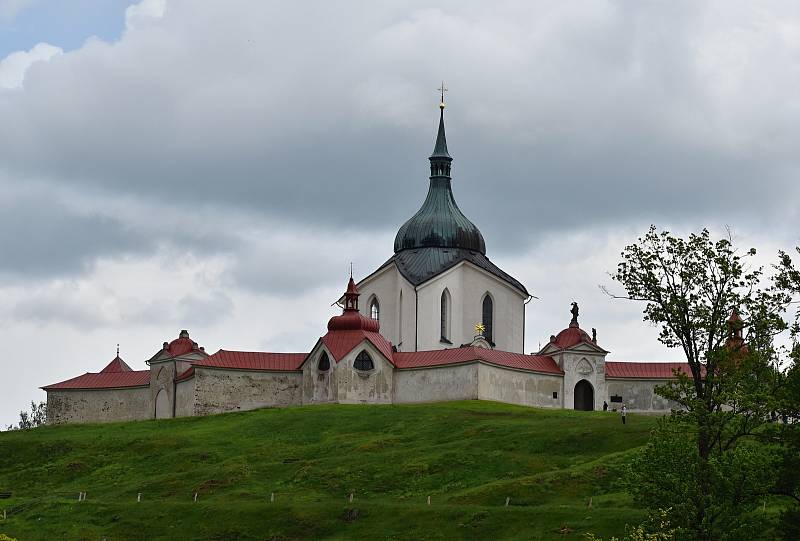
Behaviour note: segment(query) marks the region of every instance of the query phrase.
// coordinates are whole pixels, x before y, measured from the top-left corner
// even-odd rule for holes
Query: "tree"
[[[46,424],[46,402],[41,402],[37,403],[32,400],[30,412],[22,411],[20,413],[20,420],[18,426],[9,425],[7,429],[10,430],[22,430],[39,427]]]
[[[778,396],[780,405],[778,413],[783,421],[779,426],[777,436],[783,447],[781,459],[778,465],[779,477],[774,492],[789,499],[794,505],[782,512],[780,529],[785,539],[800,539],[800,340],[800,308],[794,312],[794,319],[791,329],[793,344],[791,355],[794,364],[786,371],[785,385]],[[778,286],[790,292],[796,300],[800,296],[800,272],[795,267],[790,255],[781,251],[776,280]],[[794,249],[800,254],[800,248]]]
[[[669,348],[681,348],[690,373],[676,372],[676,380],[658,388],[656,392],[678,404],[670,419],[663,421],[644,452],[633,477],[640,495],[656,490],[650,508],[671,506],[670,523],[685,537],[704,540],[719,539],[739,533],[759,520],[752,512],[763,493],[774,481],[765,463],[775,458],[760,431],[777,406],[773,398],[783,382],[774,337],[787,328],[781,316],[790,299],[788,294],[776,285],[762,286],[763,270],[749,267],[749,261],[756,253],[754,248],[740,255],[729,238],[714,240],[707,229],[684,239],[652,227],[642,238],[622,251],[622,259],[612,277],[626,289],[626,296],[613,296],[644,303],[644,318],[660,328],[659,340]],[[682,458],[675,463],[675,453]]]

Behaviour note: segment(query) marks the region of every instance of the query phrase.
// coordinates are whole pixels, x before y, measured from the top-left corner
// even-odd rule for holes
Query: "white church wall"
[[[394,403],[432,402],[440,401],[478,399],[478,362],[468,364],[408,370],[399,370],[394,373],[395,396]]]
[[[176,386],[176,393],[175,416],[178,417],[190,416],[194,414],[195,392],[195,378],[189,378],[189,379],[178,382]]]
[[[337,391],[335,383],[335,375],[336,362],[330,352],[320,342],[317,347],[310,353],[308,358],[302,368],[303,373],[302,378],[303,383],[302,396],[302,400],[303,404],[314,404],[335,402],[337,398]],[[328,354],[329,364],[329,369],[325,371],[319,369],[319,361],[323,353]]]
[[[679,408],[678,404],[662,397],[655,393],[655,387],[667,383],[667,380],[636,379],[614,379],[608,378],[607,383],[607,396],[603,397],[608,403],[610,409],[620,409],[624,403],[630,411],[649,412],[666,412],[673,408]],[[611,396],[621,397],[622,402],[611,402]]]
[[[522,371],[489,365],[481,363],[478,375],[478,398],[482,400],[490,400],[520,405],[553,408],[561,408],[563,403],[563,378],[559,375],[542,374]]]
[[[394,368],[372,344],[366,340],[357,346],[335,365],[334,371],[333,382],[336,388],[336,401],[340,403],[364,403],[375,404],[392,402]],[[355,357],[362,351],[366,349],[373,361],[374,369],[370,371],[361,371],[354,368]]]
[[[54,424],[127,421],[140,420],[152,418],[153,414],[150,407],[150,391],[148,387],[136,387],[138,388],[55,391],[47,391],[47,424]]]
[[[442,273],[417,287],[418,302],[417,351],[423,351],[436,350],[457,347],[472,340],[472,329],[469,335],[469,340],[465,338],[463,319],[464,302],[463,287],[463,265],[458,265]],[[449,344],[441,340],[441,295],[446,288],[450,294],[450,329]]]
[[[203,415],[234,411],[241,411],[267,407],[277,407],[302,404],[302,372],[282,372],[227,370],[204,367],[195,367],[195,394],[194,415]]]
[[[603,400],[606,400],[607,390],[605,375],[605,354],[593,351],[589,349],[581,350],[580,348],[585,346],[579,345],[574,349],[559,353],[556,357],[558,365],[564,371],[563,382],[564,389],[563,396],[563,407],[567,409],[575,409],[575,387],[580,381],[585,380],[591,384],[593,392],[593,410],[602,410]]]
[[[414,312],[413,303],[413,287],[400,274],[396,267],[392,264],[358,285],[360,294],[359,301],[359,312],[366,317],[370,317],[370,301],[373,297],[378,299],[380,308],[379,321],[381,334],[394,345],[402,343],[400,351],[413,351],[413,345]],[[400,308],[400,293],[403,289],[403,309]],[[400,334],[401,320],[400,321],[401,311],[403,316],[402,327],[402,338]],[[410,301],[411,309],[407,309]],[[409,338],[411,346],[408,348]]]
[[[519,292],[491,274],[468,264],[461,264],[463,290],[461,294],[463,304],[461,326],[461,335],[464,343],[471,342],[474,334],[474,325],[482,321],[482,303],[484,296],[487,292],[492,296],[494,312],[493,325],[493,340],[496,349],[518,353],[523,353],[524,304],[525,297]]]
[[[174,389],[173,382],[176,376],[176,363],[172,360],[160,362],[150,362],[150,403],[151,407],[150,418],[155,418],[172,417],[174,394]]]

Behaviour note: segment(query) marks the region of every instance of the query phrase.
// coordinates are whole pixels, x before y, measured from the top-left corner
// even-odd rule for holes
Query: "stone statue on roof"
[[[577,321],[579,313],[579,308],[577,302],[572,302],[571,305],[572,306],[570,311],[572,315],[572,319],[571,323],[573,323],[577,324]]]

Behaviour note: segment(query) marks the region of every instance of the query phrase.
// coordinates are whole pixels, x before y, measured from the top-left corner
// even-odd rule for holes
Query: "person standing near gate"
[[[603,404],[603,411],[606,412],[608,411],[608,405],[606,401],[604,401]]]
[[[621,409],[621,417],[623,425],[627,424],[626,423],[627,408],[625,404],[624,403]]]

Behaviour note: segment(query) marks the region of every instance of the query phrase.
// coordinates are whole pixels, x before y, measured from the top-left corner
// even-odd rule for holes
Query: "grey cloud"
[[[440,10],[395,6],[365,10],[361,4],[307,7],[233,2],[216,4],[169,2],[164,18],[141,22],[114,45],[97,42],[29,69],[24,90],[0,102],[0,113],[19,129],[0,134],[0,157],[19,175],[49,175],[62,184],[142,197],[183,209],[205,202],[256,213],[286,223],[392,231],[414,212],[426,194],[427,156],[433,144],[436,118],[434,83],[443,72],[450,79],[447,118],[457,197],[464,210],[487,234],[490,251],[504,252],[547,231],[619,223],[631,219],[725,219],[735,207],[740,221],[782,205],[795,190],[793,179],[799,160],[786,141],[797,139],[798,112],[780,107],[800,81],[791,66],[795,44],[763,29],[799,13],[791,3],[776,5],[772,14],[742,6],[716,19],[714,5],[609,3],[578,7],[557,3],[506,3],[491,9],[481,4],[448,3]],[[754,81],[774,80],[765,98],[758,97]],[[751,45],[728,55],[731,34]],[[764,187],[754,195],[745,188],[756,182]]]
[[[40,278],[79,274],[85,271],[97,257],[126,253],[140,253],[152,246],[152,241],[131,230],[123,224],[107,216],[96,214],[82,214],[74,212],[46,196],[7,196],[0,200],[0,248],[3,254],[0,260],[0,273],[12,278]]]
[[[233,310],[233,302],[230,297],[221,292],[217,291],[204,295],[189,295],[182,298],[178,301],[178,308],[177,321],[182,325],[187,325],[191,327],[205,327],[213,324],[230,315]]]

